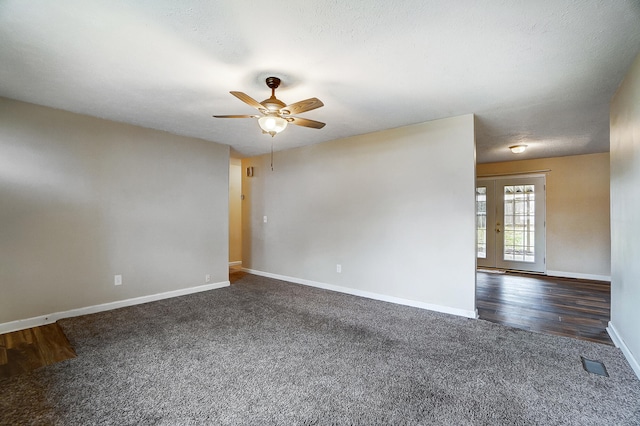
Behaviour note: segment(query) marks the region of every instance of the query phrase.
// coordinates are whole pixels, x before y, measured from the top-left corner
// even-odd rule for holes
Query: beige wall
[[[241,197],[242,193],[241,189],[242,181],[242,168],[241,159],[231,158],[229,169],[229,262],[237,263],[242,261],[242,202]]]
[[[610,280],[610,249],[609,176],[609,153],[595,154],[497,163],[477,164],[477,176],[508,173],[518,173],[550,169],[546,181],[546,217],[547,223],[546,236],[547,274],[574,277]]]
[[[205,274],[210,274],[214,283],[228,281],[228,193],[229,147],[210,142],[98,119],[0,98],[0,323],[197,286],[205,284]],[[123,286],[114,286],[114,274],[123,274]]]
[[[611,318],[610,327],[618,339],[614,339],[623,351],[640,379],[640,186],[640,56],[639,54],[613,99],[611,105],[611,167],[612,261]]]
[[[474,127],[472,114],[374,133],[276,153],[272,172],[268,155],[243,160],[243,167],[254,166],[255,177],[243,177],[243,266],[257,271],[330,285],[356,292],[363,292],[420,302],[431,308],[471,316],[475,309],[474,197]],[[336,273],[336,264],[342,265],[342,273]]]

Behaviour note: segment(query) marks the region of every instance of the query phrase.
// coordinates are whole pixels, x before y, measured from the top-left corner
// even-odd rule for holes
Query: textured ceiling
[[[231,145],[238,156],[249,156],[269,152],[273,141],[275,151],[446,117],[474,113],[477,118],[477,160],[483,162],[604,152],[609,150],[609,102],[640,48],[640,2],[621,0],[543,0],[516,2],[509,0],[308,1],[166,0],[0,0],[0,96]],[[270,95],[263,78],[274,74],[284,81],[276,96],[288,104],[315,96],[326,106],[300,116],[328,123],[322,130],[292,126],[274,138],[261,134],[255,119],[213,119],[212,114],[250,114],[256,111],[229,94],[230,90],[242,91],[261,101]],[[527,152],[516,157],[506,147],[516,143],[529,144]]]

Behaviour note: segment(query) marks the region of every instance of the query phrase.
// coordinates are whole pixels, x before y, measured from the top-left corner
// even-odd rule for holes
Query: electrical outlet
[[[210,283],[211,281],[211,276],[210,274],[206,274],[205,277],[205,281],[206,283]]]
[[[337,273],[341,273],[342,269],[341,264],[337,264],[336,267],[336,271]]]
[[[263,215],[263,223],[267,223],[268,221],[266,214],[264,217]]]
[[[115,275],[114,278],[114,284],[115,286],[119,286],[123,284],[122,277],[122,275]]]

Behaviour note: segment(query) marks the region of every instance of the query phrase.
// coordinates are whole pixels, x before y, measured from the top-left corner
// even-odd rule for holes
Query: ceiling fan
[[[275,90],[279,87],[281,80],[276,77],[268,77],[265,82],[272,92],[271,97],[261,102],[258,102],[243,92],[231,91],[230,93],[242,101],[258,110],[263,115],[214,115],[215,118],[257,118],[263,133],[272,135],[272,137],[284,130],[289,123],[301,126],[319,129],[323,128],[326,124],[321,122],[303,118],[293,117],[293,115],[309,111],[325,105],[318,98],[311,98],[288,105],[287,105],[275,97]]]

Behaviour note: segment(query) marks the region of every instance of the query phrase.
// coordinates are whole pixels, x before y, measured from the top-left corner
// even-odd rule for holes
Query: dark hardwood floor
[[[566,336],[610,345],[614,345],[606,331],[610,315],[610,282],[605,282],[512,273],[500,273],[477,271],[476,303],[480,319],[531,331]]]
[[[56,323],[4,334],[0,334],[0,379],[28,372],[40,367],[76,357],[74,350],[58,324]]]

